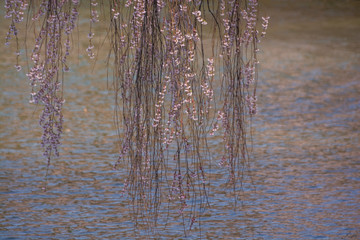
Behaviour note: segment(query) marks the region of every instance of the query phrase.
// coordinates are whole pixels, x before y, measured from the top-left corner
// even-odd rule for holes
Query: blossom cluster
[[[249,2],[248,6],[246,10],[245,9],[241,12],[242,16],[246,23],[246,24],[243,36],[241,40],[242,43],[245,43],[246,46],[252,43],[252,42],[255,36],[256,39],[257,30],[256,29],[257,18],[258,12],[257,8],[258,6],[258,0],[249,0]]]
[[[257,105],[256,107],[257,97],[255,96],[246,96],[246,102],[249,110],[249,114],[251,115],[255,115],[257,112]]]
[[[6,0],[5,3],[5,7],[6,11],[5,18],[10,19],[11,21],[5,40],[5,45],[9,45],[11,40],[12,36],[14,36],[16,40],[16,49],[17,49],[15,53],[16,57],[16,62],[15,66],[14,66],[17,71],[21,71],[21,67],[19,64],[19,60],[20,52],[18,38],[18,30],[15,25],[23,21],[24,17],[24,13],[26,10],[28,6],[28,4],[26,0]]]
[[[94,50],[94,46],[92,42],[92,40],[95,34],[92,32],[93,24],[99,22],[99,16],[97,11],[95,7],[98,5],[97,1],[95,0],[91,0],[90,3],[90,29],[88,35],[89,43],[87,48],[86,51],[90,59],[94,59],[95,57]]]
[[[201,23],[203,25],[207,25],[207,23],[201,16],[201,11],[195,11],[191,13],[194,15],[195,15],[197,21]]]
[[[27,74],[27,77],[32,88],[30,103],[34,103],[43,107],[39,120],[39,124],[42,128],[42,133],[41,144],[44,149],[43,153],[49,164],[50,160],[53,155],[58,156],[63,124],[62,108],[65,101],[62,96],[62,82],[59,76],[61,72],[68,71],[67,57],[70,53],[71,46],[70,35],[75,28],[78,15],[77,5],[80,3],[76,0],[70,1],[61,1],[53,0],[47,1],[43,0],[37,8],[33,8],[31,18],[35,25],[38,21],[40,28],[35,38],[35,44],[31,54],[31,58],[33,65]],[[26,0],[5,0],[5,7],[7,10],[5,17],[11,20],[10,30],[7,36],[6,45],[10,39],[10,35],[15,35],[17,44],[19,45],[17,38],[18,31],[14,25],[24,20],[24,14],[27,10],[28,4]],[[20,53],[19,46],[17,46],[16,56],[19,57]],[[16,69],[18,70],[22,69],[17,60]]]
[[[261,35],[263,38],[266,34],[266,31],[268,27],[270,17],[268,16],[266,17],[262,17],[263,22],[262,25],[262,29],[263,27]]]

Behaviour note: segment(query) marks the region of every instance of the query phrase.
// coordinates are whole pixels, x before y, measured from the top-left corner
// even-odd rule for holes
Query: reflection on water
[[[254,120],[254,158],[250,178],[244,182],[243,201],[234,208],[233,204],[219,188],[224,183],[215,183],[210,195],[211,208],[205,212],[201,225],[194,225],[190,238],[287,239],[359,239],[360,235],[360,184],[360,141],[360,58],[359,45],[360,31],[360,1],[317,1],[264,1],[264,12],[272,17],[267,39],[262,44],[262,59],[259,89],[259,104],[260,112]],[[39,144],[40,130],[37,126],[38,110],[28,104],[29,89],[24,79],[24,72],[18,74],[13,67],[12,50],[1,46],[0,65],[1,76],[0,87],[0,184],[0,237],[6,239],[76,238],[87,239],[131,239],[148,233],[138,232],[130,218],[128,201],[121,197],[121,173],[112,170],[117,148],[111,108],[112,99],[106,88],[106,70],[96,69],[90,73],[86,62],[80,57],[74,71],[66,82],[66,119],[61,158],[53,162],[48,182],[49,191],[41,192],[46,167]],[[169,219],[167,227],[158,233],[161,238],[174,238],[183,236],[182,219]],[[5,21],[1,21],[1,35],[4,36]]]

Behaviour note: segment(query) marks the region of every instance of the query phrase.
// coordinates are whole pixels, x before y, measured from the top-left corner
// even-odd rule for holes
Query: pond
[[[191,239],[360,239],[360,69],[360,2],[355,0],[341,1],[297,1],[269,0],[263,1],[261,13],[271,16],[268,36],[261,42],[258,104],[259,112],[253,119],[253,151],[250,171],[245,179],[240,201],[235,207],[222,188],[223,183],[215,183],[211,191],[211,205],[201,220],[201,227],[197,224],[187,236]],[[23,69],[19,74],[13,67],[15,59],[12,48],[6,48],[2,43],[0,59],[0,203],[0,239],[134,239],[138,238],[181,239],[184,234],[181,217],[168,219],[167,226],[151,232],[139,230],[131,219],[131,207],[127,198],[122,196],[122,172],[112,170],[117,157],[118,143],[113,118],[113,99],[107,88],[107,70],[100,68],[101,60],[92,69],[85,53],[86,46],[82,49],[65,84],[65,124],[60,156],[52,162],[47,180],[48,189],[45,193],[42,189],[46,172],[46,163],[41,154],[40,138],[41,134],[38,122],[39,109],[28,103],[30,88]],[[5,37],[8,22],[1,20],[0,35]],[[1,19],[5,13],[1,10]]]

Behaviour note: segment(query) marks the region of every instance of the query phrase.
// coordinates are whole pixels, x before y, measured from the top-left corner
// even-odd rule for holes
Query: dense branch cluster
[[[104,14],[110,19],[107,37],[111,48],[109,57],[113,62],[113,90],[116,104],[115,117],[120,141],[119,158],[114,167],[127,167],[128,173],[124,185],[124,191],[128,193],[134,204],[138,216],[157,216],[162,201],[168,201],[168,206],[177,208],[180,215],[187,217],[190,228],[199,216],[199,209],[206,208],[209,183],[209,168],[214,160],[228,172],[228,181],[236,192],[249,159],[247,145],[248,121],[257,112],[256,101],[256,91],[258,59],[257,55],[260,38],[265,36],[269,18],[264,16],[259,28],[258,0],[211,1],[207,0],[184,1],[164,0],[92,0],[87,2],[90,10],[89,46],[86,51],[91,59],[95,57],[93,39],[94,31],[93,25],[99,21],[98,5],[105,6]],[[28,8],[31,21],[39,24],[35,28],[35,45],[31,54],[32,68],[27,75],[33,89],[31,102],[44,106],[39,122],[43,130],[42,145],[49,164],[53,154],[58,155],[63,120],[62,109],[64,103],[62,90],[63,73],[69,70],[67,59],[72,45],[70,37],[78,22],[79,0],[46,0],[40,1],[6,0],[6,17],[12,21],[5,41],[8,44],[13,35],[18,43],[16,25],[24,19],[24,13]],[[213,137],[221,138],[223,149],[221,160],[212,158],[211,152],[208,148],[208,140]]]

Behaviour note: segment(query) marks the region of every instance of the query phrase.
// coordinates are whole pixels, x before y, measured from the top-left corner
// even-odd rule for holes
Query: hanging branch
[[[135,221],[144,222],[151,227],[156,226],[162,204],[165,200],[169,209],[176,209],[184,224],[190,230],[205,208],[209,205],[210,169],[215,161],[228,172],[228,182],[232,188],[236,198],[249,162],[248,137],[250,119],[257,113],[256,100],[257,70],[258,62],[257,54],[260,38],[265,36],[269,18],[263,17],[261,35],[258,30],[258,0],[209,1],[135,0],[120,1],[99,1],[102,6],[109,6],[110,18],[108,36],[111,50],[109,59],[113,59],[113,90],[115,102],[114,118],[120,141],[119,156],[114,168],[126,168],[128,173],[123,186],[133,203]],[[18,46],[16,23],[22,22],[24,11],[28,9],[34,23],[35,46],[30,57],[34,64],[27,75],[32,87],[31,102],[44,107],[39,122],[43,129],[42,142],[45,156],[49,165],[53,155],[58,156],[63,120],[62,109],[64,101],[62,84],[65,72],[69,70],[67,59],[72,45],[70,36],[77,24],[79,0],[30,1],[30,7],[26,0],[7,0],[5,4],[7,11],[6,17],[12,20],[6,38],[6,45],[14,34]],[[99,21],[97,0],[90,0],[90,16],[89,45],[86,51],[92,60],[95,56],[93,49],[94,24]],[[221,160],[214,159],[208,146],[208,139],[222,134],[223,151]],[[17,55],[16,68],[20,68]]]

